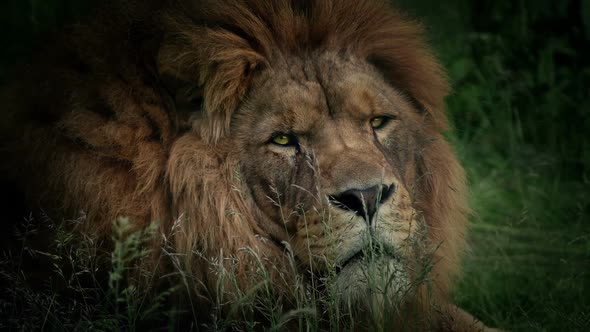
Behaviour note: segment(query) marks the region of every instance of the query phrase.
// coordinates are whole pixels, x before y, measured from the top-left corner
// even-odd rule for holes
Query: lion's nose
[[[379,206],[392,196],[395,190],[395,186],[393,184],[389,186],[385,185],[379,185],[371,187],[367,189],[351,189],[335,195],[330,195],[330,199],[335,206],[352,211],[358,215],[366,219],[369,215],[369,221],[371,221]]]

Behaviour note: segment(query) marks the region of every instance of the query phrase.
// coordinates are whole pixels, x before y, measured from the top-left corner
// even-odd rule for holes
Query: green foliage
[[[587,267],[590,262],[590,100],[590,40],[588,1],[528,1],[502,2],[484,1],[472,2],[456,0],[442,8],[426,0],[418,0],[404,5],[411,13],[426,19],[426,25],[453,83],[454,92],[448,99],[448,108],[454,128],[454,141],[469,175],[472,193],[472,206],[475,212],[472,222],[471,241],[473,252],[466,261],[465,272],[456,296],[459,303],[486,322],[513,331],[587,331],[590,327],[590,273]]]
[[[119,219],[114,226],[113,251],[108,262],[109,252],[100,252],[105,245],[76,230],[84,221],[82,217],[76,221],[56,223],[49,219],[38,221],[28,218],[20,229],[18,236],[22,242],[21,251],[4,252],[0,265],[0,279],[7,287],[0,292],[0,329],[21,330],[47,330],[68,331],[72,330],[125,331],[139,330],[151,322],[158,322],[174,316],[174,306],[168,306],[175,287],[161,288],[155,294],[150,288],[156,280],[156,271],[143,263],[151,253],[146,244],[155,238],[156,224],[139,231],[131,231],[127,219]],[[38,279],[38,273],[47,269],[47,279]],[[44,245],[43,239],[52,239]]]
[[[22,243],[21,251],[6,252],[0,262],[0,280],[8,287],[0,292],[0,329],[12,330],[103,331],[184,330],[188,328],[210,331],[281,331],[297,327],[301,331],[349,331],[358,326],[358,314],[350,315],[357,310],[348,299],[342,297],[334,269],[325,276],[303,276],[298,272],[296,259],[286,243],[292,270],[285,275],[279,274],[294,296],[294,302],[289,304],[277,300],[280,296],[275,286],[282,281],[274,279],[263,260],[254,250],[245,247],[243,251],[255,261],[251,277],[257,282],[253,286],[243,290],[237,277],[238,259],[234,256],[206,258],[209,271],[215,276],[216,288],[198,296],[201,303],[193,303],[194,289],[200,289],[203,281],[193,279],[180,263],[172,263],[183,253],[176,253],[155,223],[145,229],[135,230],[127,219],[118,219],[113,226],[112,249],[99,253],[100,248],[110,247],[107,243],[98,243],[80,229],[85,221],[83,216],[76,221],[55,223],[48,218],[41,221],[28,218],[18,230],[18,236]],[[409,285],[395,283],[406,274],[398,266],[383,264],[381,248],[366,249],[358,264],[363,264],[362,277],[369,290],[363,301],[368,301],[363,324],[368,324],[371,331],[390,331],[399,312],[408,298],[413,298],[419,286],[429,282],[427,275],[433,265],[432,254],[424,254],[416,279]],[[48,280],[35,280],[36,276],[44,271],[46,265],[51,266]],[[174,268],[161,275],[154,261]],[[405,331],[414,331],[414,327],[404,322]],[[409,317],[414,313],[408,310],[401,317]],[[211,308],[199,307],[205,303],[211,303]],[[52,239],[44,245],[41,239]],[[179,299],[189,299],[185,304]],[[380,302],[385,302],[386,312]],[[426,321],[417,324],[430,324]]]

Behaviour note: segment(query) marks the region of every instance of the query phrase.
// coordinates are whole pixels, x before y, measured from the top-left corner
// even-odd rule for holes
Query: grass
[[[430,37],[453,83],[454,92],[448,99],[448,107],[454,132],[450,135],[470,178],[473,215],[470,237],[473,252],[465,261],[465,273],[454,296],[460,305],[487,323],[512,331],[585,331],[590,329],[590,178],[590,38],[590,0],[560,2],[524,0],[505,2],[454,0],[441,5],[427,0],[401,0],[401,6],[413,15],[424,19]],[[43,32],[84,11],[84,5],[77,2],[33,0],[29,2],[10,2],[2,4],[2,32],[8,44],[0,59],[0,81],[15,61],[29,54],[32,43],[22,41],[39,39]],[[58,305],[63,300],[50,293],[43,295],[28,293],[17,295],[31,301],[43,315],[36,323],[45,325],[52,322],[52,308],[60,308],[62,317],[68,317],[68,303]],[[85,315],[102,318],[94,321],[96,329],[107,329],[117,323],[120,315],[112,315],[113,303],[108,301],[91,306],[95,311]],[[134,299],[133,289],[115,287],[117,295]],[[78,323],[64,321],[63,329],[82,328]],[[309,311],[290,313],[295,317],[309,319]],[[278,328],[289,317],[273,317]]]
[[[335,267],[320,280],[310,282],[297,273],[297,261],[289,250],[293,270],[282,276],[295,301],[288,308],[283,301],[278,301],[277,286],[281,287],[281,279],[271,278],[268,266],[258,254],[249,248],[242,249],[254,261],[253,286],[243,290],[236,277],[237,257],[225,256],[206,258],[208,268],[215,277],[215,290],[200,293],[211,307],[193,303],[193,290],[201,287],[203,281],[193,278],[183,265],[182,259],[155,223],[142,230],[131,232],[130,223],[127,219],[119,219],[113,226],[112,248],[103,252],[105,245],[75,229],[85,221],[83,216],[77,220],[57,223],[47,217],[37,221],[29,218],[18,228],[22,249],[14,258],[8,250],[0,261],[0,277],[7,287],[0,294],[0,330],[96,331],[189,330],[220,331],[282,331],[286,329],[304,331],[350,331],[359,326],[368,326],[371,331],[388,331],[402,323],[402,331],[414,331],[416,326],[394,318],[402,309],[406,318],[413,313],[402,305],[407,298],[413,298],[418,286],[427,281],[426,273],[432,266],[432,258],[425,254],[423,269],[412,283],[401,287],[391,283],[405,273],[396,266],[380,264],[379,248],[366,250],[363,261],[366,265],[361,278],[372,296],[361,298],[367,305],[362,317],[357,313],[359,301],[341,297],[341,279],[335,279]],[[160,242],[163,250],[156,253],[146,250],[154,240]],[[55,235],[49,243],[39,246],[39,238],[47,238],[48,231]],[[161,265],[172,266],[163,277],[158,271]],[[172,227],[177,231],[182,231],[184,221],[180,220]],[[426,319],[415,324],[431,324]],[[40,272],[42,279],[35,279]]]
[[[587,134],[590,130],[590,56],[590,20],[587,14],[590,2],[567,1],[558,3],[520,0],[512,3],[485,1],[481,2],[453,1],[444,8],[434,6],[428,1],[401,1],[411,13],[426,18],[426,25],[453,83],[455,92],[448,98],[448,107],[455,131],[453,136],[457,149],[469,175],[474,214],[470,236],[472,254],[466,259],[464,276],[458,286],[456,297],[458,303],[488,323],[513,331],[587,331],[590,327],[590,190],[590,138]]]

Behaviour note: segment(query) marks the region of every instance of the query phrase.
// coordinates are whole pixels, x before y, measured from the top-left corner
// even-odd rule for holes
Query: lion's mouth
[[[392,248],[384,246],[375,245],[371,245],[361,249],[357,251],[343,257],[336,267],[336,274],[340,274],[343,270],[350,266],[355,265],[360,262],[368,262],[376,260],[395,260],[397,256],[395,256]]]
[[[361,261],[365,257],[365,253],[361,250],[350,257],[346,259],[336,267],[336,273],[338,274],[347,266],[355,262]]]
[[[346,257],[336,269],[336,274],[334,279],[338,296],[341,296],[345,303],[355,303],[362,305],[368,299],[376,299],[379,301],[397,301],[396,299],[401,298],[409,286],[408,277],[402,258],[390,251],[382,248],[374,248],[369,246],[364,249]]]

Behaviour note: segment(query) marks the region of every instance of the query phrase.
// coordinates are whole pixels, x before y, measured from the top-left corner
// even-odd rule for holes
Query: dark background
[[[448,72],[454,91],[448,99],[448,110],[454,129],[449,136],[468,172],[471,190],[471,204],[474,210],[470,240],[473,250],[465,264],[465,273],[458,286],[455,301],[490,325],[513,331],[590,331],[590,0],[440,1],[418,0],[400,0],[398,5],[409,14],[423,21],[431,42]],[[5,82],[14,64],[25,61],[49,33],[68,23],[74,22],[92,14],[91,1],[69,0],[4,0],[0,6],[0,37],[3,43],[0,58],[0,82]]]

